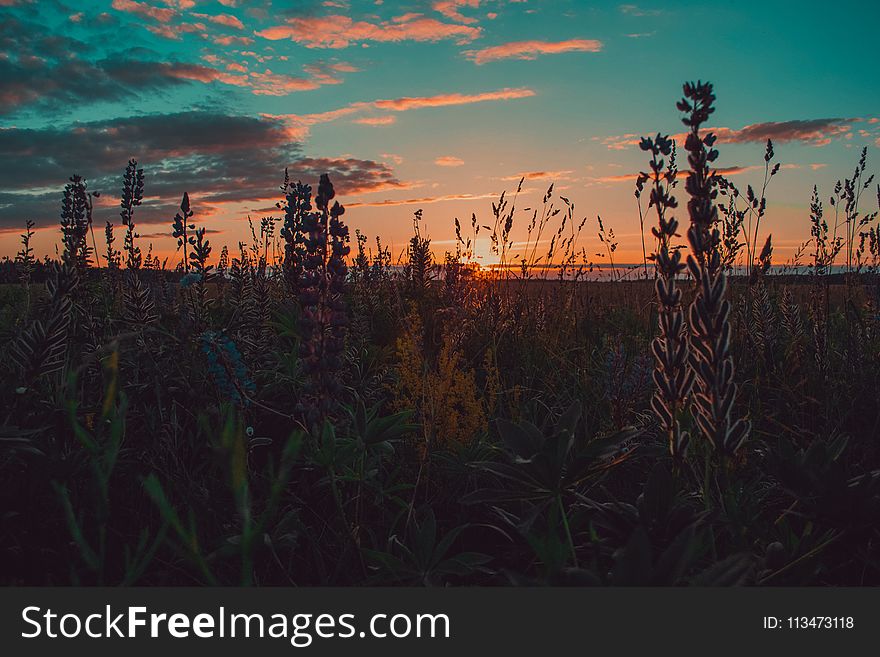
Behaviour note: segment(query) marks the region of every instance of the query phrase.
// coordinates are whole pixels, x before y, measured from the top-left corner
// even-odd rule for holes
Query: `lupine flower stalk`
[[[300,354],[310,381],[312,399],[306,411],[307,419],[314,425],[327,415],[340,391],[337,373],[341,365],[348,321],[344,296],[348,271],[346,259],[349,253],[349,229],[340,219],[344,212],[343,206],[333,200],[335,193],[328,175],[322,174],[315,202],[317,212],[305,211],[311,205],[306,186],[297,185],[293,201],[299,204],[298,217],[301,223],[293,226],[296,243],[301,243],[303,248],[302,271],[299,277],[299,298],[302,312],[301,319],[302,338]]]
[[[142,263],[141,249],[134,242],[138,236],[135,231],[134,216],[134,208],[142,203],[144,191],[144,169],[138,169],[136,159],[130,159],[124,171],[120,213],[123,225],[127,228],[124,240],[124,247],[126,254],[126,268],[131,269],[139,269]]]
[[[731,418],[737,390],[734,380],[734,366],[730,351],[731,324],[729,320],[730,302],[726,299],[727,281],[721,258],[721,237],[718,225],[717,191],[718,179],[710,167],[719,155],[714,148],[716,137],[710,132],[701,136],[700,129],[714,111],[713,103],[715,99],[712,84],[699,82],[684,84],[684,97],[676,106],[687,115],[681,120],[689,129],[685,143],[690,171],[685,187],[690,197],[687,207],[690,218],[690,226],[687,234],[692,253],[687,257],[687,266],[696,283],[696,294],[689,311],[691,363],[696,375],[696,390],[693,396],[696,423],[700,433],[723,458],[735,455],[749,434],[749,423],[741,418]]]
[[[87,268],[91,261],[91,249],[87,243],[87,235],[91,219],[91,196],[86,192],[87,184],[81,176],[75,175],[70,178],[63,193],[61,216],[61,225],[63,238],[64,250],[62,258],[64,263],[81,271]]]
[[[188,193],[184,192],[179,211],[175,216],[172,223],[173,232],[171,236],[177,239],[178,249],[183,251],[183,269],[188,272],[190,267],[189,266],[188,254],[187,250],[190,243],[189,236],[189,231],[195,230],[195,225],[189,223],[190,219],[194,214],[190,207],[190,203]]]
[[[689,434],[681,428],[679,416],[686,406],[694,381],[694,372],[689,363],[689,349],[686,324],[681,302],[682,292],[677,286],[676,277],[685,269],[680,250],[672,247],[679,225],[677,219],[666,214],[679,206],[671,191],[676,184],[675,143],[669,136],[658,135],[654,138],[642,138],[640,148],[651,153],[650,173],[641,173],[638,179],[636,193],[639,197],[647,180],[652,181],[649,209],[654,206],[659,223],[651,230],[657,242],[657,249],[652,258],[656,271],[655,288],[659,309],[658,315],[659,335],[652,341],[652,349],[655,359],[653,378],[656,389],[651,401],[652,408],[666,436],[670,453],[676,459],[684,457],[689,441]]]

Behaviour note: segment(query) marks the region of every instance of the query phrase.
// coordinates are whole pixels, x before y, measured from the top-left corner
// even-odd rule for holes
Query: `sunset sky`
[[[760,184],[765,140],[772,137],[782,169],[769,190],[767,229],[773,232],[779,261],[809,236],[808,207],[813,183],[826,199],[835,181],[849,175],[863,146],[869,146],[869,171],[880,170],[880,92],[876,38],[880,4],[859,2],[668,2],[641,5],[565,0],[264,1],[198,0],[83,2],[0,0],[0,255],[13,255],[26,218],[37,222],[37,255],[56,253],[61,188],[72,173],[83,175],[102,194],[94,217],[99,231],[107,220],[117,223],[122,170],[130,156],[146,169],[146,203],[135,215],[144,252],[148,243],[176,263],[170,223],[183,191],[190,193],[198,224],[210,227],[212,245],[233,247],[249,235],[246,220],[273,213],[285,165],[293,177],[315,184],[320,173],[330,172],[351,226],[401,249],[410,235],[412,212],[421,207],[437,253],[452,247],[454,217],[490,219],[491,200],[526,176],[519,204],[519,228],[551,182],[576,204],[575,218],[588,217],[586,249],[598,252],[597,214],[620,238],[620,262],[641,259],[633,177],[648,165],[635,143],[639,135],[682,132],[675,104],[684,80],[702,78],[714,81],[719,105],[712,124],[720,132],[720,167],[734,167],[737,185]]]

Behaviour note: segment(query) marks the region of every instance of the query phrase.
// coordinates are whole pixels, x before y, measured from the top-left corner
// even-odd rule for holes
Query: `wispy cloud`
[[[498,193],[490,193],[486,194],[454,194],[426,197],[396,200],[388,199],[380,201],[360,202],[346,203],[346,208],[396,206],[429,204],[448,201],[467,201],[491,198],[498,198]]]
[[[431,107],[438,107],[517,99],[528,98],[536,95],[533,90],[526,88],[506,88],[501,90],[474,94],[450,93],[431,96],[411,97],[405,97],[389,100],[377,100],[372,104],[377,108],[397,111],[405,111],[413,109]]]
[[[466,51],[466,56],[479,65],[494,61],[508,59],[531,60],[537,59],[541,55],[571,52],[589,52],[594,53],[602,50],[603,42],[593,39],[572,39],[563,41],[554,42],[534,40],[516,41],[477,50]]]
[[[658,9],[646,9],[634,4],[621,4],[618,9],[625,14],[638,17],[655,16],[659,15],[663,12]]]
[[[609,183],[632,182],[638,179],[641,173],[625,173],[627,174],[611,175],[596,177],[592,177],[588,179],[590,182],[599,183]],[[713,170],[723,176],[730,176],[739,175],[746,172],[764,168],[754,165],[752,166],[742,166],[720,167]],[[688,176],[690,172],[687,170],[682,170],[677,173],[682,180]]]
[[[382,126],[387,126],[396,123],[397,117],[393,115],[384,115],[386,116],[368,117],[359,118],[353,120],[353,123],[375,127]]]
[[[536,95],[533,90],[525,88],[505,89],[474,94],[452,93],[439,94],[432,96],[404,97],[363,102],[355,102],[345,106],[323,112],[301,115],[290,114],[271,117],[285,120],[292,129],[300,130],[306,133],[309,127],[334,121],[344,117],[371,111],[380,110],[391,112],[402,112],[416,109],[454,106],[496,101],[503,101],[531,97]],[[355,122],[373,125],[378,125],[365,116],[365,120],[355,120]]]
[[[464,161],[460,158],[453,156],[440,156],[435,159],[434,162],[437,166],[446,167],[458,167],[464,165]]]
[[[573,172],[570,170],[558,170],[554,171],[533,171],[525,172],[515,175],[502,177],[500,180],[509,181],[518,181],[522,179],[529,180],[561,180],[568,179]]]
[[[451,39],[460,44],[468,43],[481,36],[481,28],[472,26],[444,22],[418,14],[406,14],[387,21],[376,21],[356,20],[344,15],[293,17],[282,25],[272,26],[256,32],[257,36],[270,40],[290,40],[311,48],[326,48],[335,49],[346,48],[354,44],[374,42],[381,43],[408,41],[433,42]]]

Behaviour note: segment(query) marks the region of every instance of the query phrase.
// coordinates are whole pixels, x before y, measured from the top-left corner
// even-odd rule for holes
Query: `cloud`
[[[0,24],[0,48],[9,54],[0,57],[0,115],[14,113],[28,109],[45,111],[68,110],[73,106],[105,101],[135,100],[144,95],[196,82],[206,84],[217,83],[247,88],[257,95],[285,95],[293,92],[313,90],[325,85],[341,83],[341,73],[356,71],[356,67],[340,62],[329,63],[319,62],[305,66],[302,76],[279,73],[267,68],[248,72],[234,67],[224,70],[200,64],[170,61],[154,61],[159,55],[143,48],[135,48],[107,54],[103,59],[95,60],[89,58],[94,54],[91,45],[63,35],[47,34],[40,25],[12,17]],[[204,29],[204,25],[174,25],[158,24],[147,26],[161,35],[179,39],[180,30]],[[215,57],[210,62],[218,64],[222,61]]]
[[[243,45],[249,45],[254,43],[253,38],[231,35],[225,35],[223,36],[216,36],[211,39],[216,45],[228,46],[237,43]]]
[[[748,125],[740,129],[721,127],[708,128],[706,132],[713,132],[721,143],[764,143],[769,139],[778,143],[799,142],[816,146],[824,146],[836,138],[845,138],[852,133],[852,124],[861,121],[857,118],[824,118],[822,119],[792,120],[779,122],[766,122]],[[635,132],[621,135],[611,136],[599,139],[601,143],[611,150],[622,150],[638,146],[641,136]],[[683,144],[687,133],[680,133],[672,136],[678,144]]]
[[[290,40],[312,48],[341,49],[356,43],[383,43],[407,41],[436,42],[450,39],[460,44],[469,43],[480,36],[482,28],[444,22],[418,14],[406,14],[387,21],[366,22],[341,15],[296,17],[288,19],[284,25],[272,26],[256,32],[257,36],[270,40]]]
[[[626,173],[628,174],[611,175],[599,177],[595,177],[588,179],[592,182],[605,183],[631,182],[637,180],[641,173]],[[720,167],[713,169],[718,175],[727,176],[739,175],[748,171],[763,169],[762,166],[733,166],[729,167]],[[690,172],[687,170],[682,170],[677,173],[680,180],[686,179]]]
[[[291,114],[274,116],[273,118],[286,121],[291,130],[299,131],[303,135],[307,134],[311,126],[331,122],[350,115],[375,110],[398,112],[408,111],[416,109],[464,105],[494,101],[510,100],[535,96],[535,91],[525,88],[507,89],[473,94],[451,93],[420,97],[405,97],[364,102],[357,102],[329,111],[304,115]],[[355,120],[356,122],[377,125],[366,120]]]
[[[245,86],[249,86],[255,95],[283,96],[295,92],[313,90],[325,85],[339,84],[343,81],[337,76],[323,73],[306,77],[294,76],[274,73],[268,68],[261,72],[251,72],[247,74]]]
[[[229,14],[223,14],[211,15],[199,13],[193,13],[194,17],[209,21],[215,24],[236,29],[243,30],[245,26],[239,18]]]
[[[448,201],[477,200],[491,198],[496,198],[500,195],[496,193],[490,193],[486,194],[455,194],[416,198],[397,200],[387,199],[380,201],[357,202],[346,204],[347,208],[366,207],[378,207],[429,204]]]
[[[434,163],[438,166],[445,167],[458,167],[464,165],[464,160],[454,156],[440,156],[435,159]]]
[[[477,22],[477,19],[465,16],[461,12],[461,8],[466,7],[475,9],[479,7],[480,0],[436,0],[432,5],[433,10],[454,21],[467,24],[473,24]]]
[[[28,217],[37,220],[39,227],[56,224],[62,186],[74,172],[88,178],[91,189],[103,192],[102,198],[114,199],[121,185],[121,173],[129,157],[136,157],[146,171],[146,204],[140,211],[139,223],[162,223],[171,217],[183,191],[189,191],[198,211],[204,214],[225,204],[240,204],[273,198],[285,165],[294,179],[316,180],[321,173],[329,173],[341,196],[405,188],[388,164],[351,157],[321,158],[303,156],[284,122],[267,117],[236,116],[209,112],[184,112],[175,114],[138,116],[39,129],[0,128],[0,174],[4,181],[4,191],[0,193],[0,228],[20,226]],[[117,213],[108,209],[95,219],[115,221]]]
[[[625,133],[627,134],[611,136],[597,139],[610,150],[624,150],[634,146],[638,146],[640,142],[641,136],[636,133]]]
[[[749,125],[739,130],[733,130],[726,128],[717,128],[713,129],[721,142],[745,143],[760,142],[765,142],[769,139],[781,143],[798,141],[818,146],[829,144],[832,139],[842,137],[851,132],[851,124],[860,120],[855,118],[823,118],[821,119],[795,120],[779,122],[767,122]]]
[[[506,59],[535,60],[539,55],[572,52],[600,52],[604,46],[601,41],[590,39],[571,39],[565,41],[553,42],[534,40],[511,42],[478,50],[465,51],[466,56],[480,66],[488,62]]]
[[[645,9],[633,4],[619,4],[619,9],[622,13],[633,16],[638,17],[657,16],[663,13],[658,9]]]
[[[145,25],[146,29],[155,35],[164,38],[172,40],[182,40],[182,34],[203,32],[208,28],[202,23],[181,23],[177,24],[161,23],[154,25]]]
[[[143,18],[153,19],[162,22],[168,22],[175,18],[177,11],[173,9],[156,7],[146,2],[138,2],[134,0],[112,0],[112,9],[133,14]]]
[[[204,83],[219,82],[245,86],[246,81],[226,73],[198,64],[134,60],[123,56],[115,56],[95,62],[88,62],[74,57],[56,60],[49,58],[20,58],[16,60],[0,58],[0,114],[7,114],[29,106],[47,110],[66,108],[70,105],[137,97],[144,93],[195,81]]]
[[[567,179],[572,172],[571,170],[561,170],[557,171],[535,171],[525,172],[515,175],[502,177],[501,180],[508,181],[518,181],[522,179],[529,180],[562,180]]]
[[[385,115],[387,116],[369,117],[365,117],[353,120],[353,123],[364,125],[372,126],[374,127],[391,125],[396,123],[397,117],[393,115]]]
[[[507,88],[498,91],[469,94],[453,93],[419,97],[405,97],[389,100],[382,100],[374,101],[373,105],[378,108],[396,111],[405,111],[418,108],[452,106],[493,101],[517,99],[535,96],[535,92],[527,88]]]

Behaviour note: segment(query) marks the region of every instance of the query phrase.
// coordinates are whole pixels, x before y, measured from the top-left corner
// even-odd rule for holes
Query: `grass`
[[[146,177],[132,159],[122,178],[123,251],[115,250],[109,228],[104,266],[97,268],[90,196],[83,178],[73,176],[63,195],[64,252],[60,262],[34,260],[27,225],[20,257],[0,264],[0,375],[1,571],[5,584],[172,585],[875,585],[880,583],[880,397],[880,278],[877,271],[876,213],[865,213],[866,162],[835,193],[836,220],[823,211],[818,190],[803,225],[810,235],[808,274],[772,275],[767,269],[772,241],[758,233],[767,208],[764,190],[741,195],[712,169],[714,138],[703,128],[714,100],[711,85],[686,86],[689,174],[677,173],[673,140],[661,135],[642,142],[650,170],[637,181],[640,223],[654,228],[635,276],[594,281],[573,204],[549,191],[531,218],[525,247],[510,239],[517,196],[499,199],[489,225],[456,221],[457,249],[436,260],[416,218],[407,256],[395,267],[388,250],[357,233],[352,254],[345,214],[326,175],[316,189],[285,178],[280,217],[252,226],[252,241],[215,253],[185,194],[172,228],[185,257],[173,272],[137,246],[134,218]],[[505,265],[485,272],[473,265],[473,245],[482,234]],[[610,226],[599,226],[609,266],[617,246]],[[773,145],[767,145],[767,181],[772,175]]]

